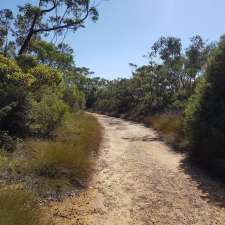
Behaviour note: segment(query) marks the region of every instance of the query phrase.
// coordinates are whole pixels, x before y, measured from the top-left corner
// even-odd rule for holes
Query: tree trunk
[[[32,30],[30,30],[23,44],[20,49],[18,54],[21,55],[25,52],[26,52],[27,49],[30,41],[33,35],[34,34]]]
[[[39,14],[35,14],[34,17],[34,18],[31,25],[30,29],[27,36],[26,37],[19,51],[18,55],[22,55],[25,51],[26,52],[27,49],[30,41],[34,33],[34,28],[36,24],[36,22],[39,16]]]
[[[7,57],[8,49],[8,41],[7,39],[4,47],[4,56]]]

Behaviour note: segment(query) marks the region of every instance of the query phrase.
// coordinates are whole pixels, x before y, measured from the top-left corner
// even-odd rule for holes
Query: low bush
[[[26,124],[28,131],[28,133],[36,136],[43,137],[48,136],[56,127],[60,125],[64,118],[66,113],[69,111],[68,107],[62,99],[58,96],[57,92],[53,92],[53,90],[47,87],[41,89],[41,95],[30,95],[29,100],[30,106],[27,112],[26,120]]]

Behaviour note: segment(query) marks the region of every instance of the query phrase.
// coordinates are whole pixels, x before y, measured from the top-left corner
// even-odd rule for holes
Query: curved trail
[[[223,189],[193,168],[185,166],[184,156],[173,152],[168,146],[161,142],[157,135],[153,130],[138,124],[110,117],[95,114],[104,128],[104,136],[102,145],[94,176],[89,188],[81,193],[79,196],[68,198],[61,203],[57,203],[52,206],[50,211],[55,218],[55,224],[64,225],[74,225],[78,224],[91,225],[151,225],[155,224],[160,225],[221,225],[225,224],[225,203]]]

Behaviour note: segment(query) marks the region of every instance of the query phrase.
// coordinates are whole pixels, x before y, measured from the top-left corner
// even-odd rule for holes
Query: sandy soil
[[[103,141],[94,177],[88,189],[81,192],[79,196],[67,198],[63,202],[53,203],[49,209],[49,213],[54,219],[56,225],[151,225],[155,224],[160,225],[225,225],[225,194],[223,188],[202,174],[194,168],[185,160],[183,155],[174,152],[160,140],[154,131],[139,124],[128,122],[123,120],[100,115],[96,115],[105,129]]]

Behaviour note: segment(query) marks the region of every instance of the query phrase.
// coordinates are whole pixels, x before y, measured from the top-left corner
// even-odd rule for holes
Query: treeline
[[[96,89],[95,95],[95,101],[92,102],[92,108],[97,111],[111,115],[118,116],[150,124],[160,131],[165,140],[172,144],[180,149],[186,149],[195,160],[200,164],[221,175],[224,175],[225,169],[225,150],[224,152],[225,132],[224,116],[225,110],[224,93],[225,75],[225,60],[224,56],[225,52],[225,39],[224,35],[218,43],[207,43],[199,36],[191,37],[189,46],[185,49],[182,48],[181,39],[173,37],[163,37],[153,44],[150,51],[146,56],[149,60],[149,64],[144,66],[138,67],[134,64],[130,64],[133,70],[133,76],[129,79],[120,79],[109,81],[103,80]],[[96,84],[96,80],[92,83]]]
[[[205,43],[200,36],[196,36],[191,39],[191,43],[187,49],[183,50],[180,38],[168,37],[162,37],[156,42],[155,42],[147,56],[149,60],[149,64],[141,67],[131,64],[134,71],[131,79],[119,79],[107,82],[105,86],[98,89],[97,96],[97,101],[92,104],[94,108],[117,115],[126,114],[124,115],[136,118],[168,110],[179,110],[183,109],[188,99],[193,93],[194,89],[199,77],[204,71],[204,66],[213,46]]]

